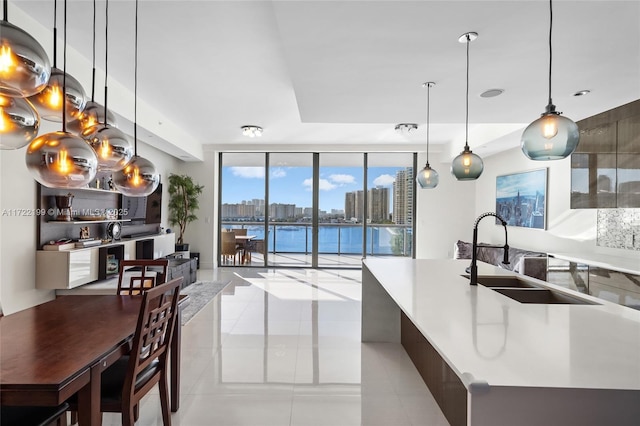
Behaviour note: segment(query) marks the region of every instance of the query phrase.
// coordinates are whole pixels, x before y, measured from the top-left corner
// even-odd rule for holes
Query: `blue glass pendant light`
[[[552,67],[552,31],[553,17],[552,0],[549,1],[550,11],[549,44],[549,73],[548,77],[549,81],[548,104],[544,112],[541,117],[530,124],[523,133],[521,140],[521,147],[524,154],[529,158],[533,160],[556,160],[565,158],[574,152],[579,142],[579,130],[577,124],[568,118],[561,115],[563,113],[555,111],[557,106],[553,105],[551,93]]]
[[[427,82],[422,85],[427,88],[427,112],[426,131],[427,153],[427,159],[425,167],[417,173],[416,181],[422,189],[433,189],[439,184],[439,176],[438,172],[430,167],[429,160],[429,147],[430,113],[430,88],[434,86],[435,82]]]
[[[476,180],[482,173],[484,168],[482,159],[471,151],[468,144],[468,131],[469,89],[469,43],[477,38],[478,34],[474,32],[469,32],[464,34],[459,38],[459,42],[466,43],[467,50],[466,51],[467,64],[466,71],[466,109],[465,132],[465,145],[464,149],[453,161],[451,167],[451,173],[460,181]]]

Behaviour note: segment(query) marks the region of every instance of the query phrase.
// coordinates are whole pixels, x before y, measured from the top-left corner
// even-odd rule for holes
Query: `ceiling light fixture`
[[[63,118],[60,113],[63,109],[63,104],[66,98],[66,117],[67,121],[72,118],[78,116],[84,109],[86,105],[86,96],[83,88],[79,81],[70,75],[64,75],[63,71],[57,68],[57,1],[54,0],[53,49],[53,65],[48,83],[43,90],[29,98],[43,120],[58,122]],[[63,80],[66,88],[63,93]]]
[[[0,95],[0,149],[5,150],[19,149],[25,146],[37,136],[39,128],[39,117],[36,111],[28,100],[24,98],[11,97]]]
[[[552,35],[553,17],[552,0],[549,0],[549,7],[550,11],[549,42],[548,104],[541,117],[530,124],[522,134],[521,147],[524,154],[532,160],[556,160],[565,158],[574,152],[579,142],[579,132],[577,124],[568,118],[561,116],[562,112],[557,112],[552,100],[551,84],[552,80]]]
[[[51,73],[51,66],[47,55],[43,47],[30,35],[23,30],[8,22],[8,0],[3,0],[3,18],[0,22],[0,95],[12,97],[26,97],[31,96],[42,91],[47,84]]]
[[[81,138],[66,131],[66,120],[62,120],[62,131],[48,133],[33,140],[29,145],[26,152],[26,161],[27,167],[37,181],[46,186],[57,188],[79,188],[84,187],[96,177],[98,161],[94,151]],[[67,13],[67,0],[64,0],[64,65],[62,85],[62,93],[66,93]],[[63,101],[61,115],[63,119],[66,115],[67,103]]]
[[[474,32],[469,32],[462,35],[458,40],[461,43],[466,43],[466,107],[465,130],[465,144],[464,149],[453,161],[451,167],[451,173],[455,176],[457,180],[464,181],[477,179],[482,173],[484,168],[482,159],[471,151],[468,144],[468,126],[469,120],[468,116],[469,106],[469,44],[477,38],[478,34]]]
[[[431,168],[429,162],[429,141],[430,119],[430,88],[434,86],[435,82],[427,82],[422,85],[427,88],[427,116],[426,125],[427,159],[425,167],[417,174],[416,180],[422,189],[433,189],[439,184],[439,175],[436,170]]]
[[[241,127],[243,135],[249,137],[253,138],[256,137],[261,137],[262,135],[263,130],[261,127],[253,125],[246,125]]]
[[[154,192],[158,186],[160,181],[160,176],[152,162],[142,157],[138,156],[137,149],[137,99],[138,53],[138,0],[135,0],[135,43],[134,66],[134,155],[131,160],[125,165],[123,169],[114,174],[113,182],[117,189],[125,195],[133,197],[141,197],[146,196]]]
[[[118,127],[115,116],[111,111],[107,111],[107,117],[104,116],[105,111],[105,107],[95,102],[95,82],[96,68],[95,64],[96,60],[96,0],[93,0],[93,26],[92,49],[92,73],[91,100],[88,101],[84,109],[80,115],[67,123],[68,129],[76,134],[81,135],[83,131],[91,127],[100,123],[106,123],[114,127]]]
[[[400,123],[395,126],[395,131],[402,134],[409,134],[418,129],[418,125],[415,123]]]
[[[485,98],[490,98],[498,96],[504,93],[504,89],[490,89],[480,94],[480,97]]]
[[[590,90],[586,89],[585,90],[581,90],[577,92],[576,92],[572,95],[578,97],[580,96],[584,96],[590,93]]]
[[[100,171],[115,172],[123,169],[128,162],[132,159],[133,151],[131,144],[127,136],[121,131],[107,122],[107,119],[92,126],[84,129],[82,135],[87,142],[97,154],[99,162],[98,167]],[[103,119],[108,118],[108,89],[107,85],[108,77],[108,29],[109,1],[106,0],[105,5],[105,78]]]

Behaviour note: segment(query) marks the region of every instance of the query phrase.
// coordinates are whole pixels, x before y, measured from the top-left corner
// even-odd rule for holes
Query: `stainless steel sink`
[[[592,305],[597,305],[598,303],[593,302],[580,298],[570,296],[561,292],[537,287],[525,288],[498,288],[494,287],[493,290],[521,303],[540,304],[569,304]]]

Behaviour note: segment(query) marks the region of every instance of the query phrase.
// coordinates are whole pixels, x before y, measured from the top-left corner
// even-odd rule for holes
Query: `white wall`
[[[430,153],[430,165],[438,172],[440,179],[438,186],[433,189],[417,189],[416,246],[416,258],[449,258],[453,256],[453,246],[458,239],[471,241],[473,222],[475,218],[476,182],[459,182],[450,174],[450,162],[440,162],[438,154]],[[421,153],[418,157],[418,169],[422,169],[426,162],[426,154]],[[442,158],[449,158],[446,154]]]

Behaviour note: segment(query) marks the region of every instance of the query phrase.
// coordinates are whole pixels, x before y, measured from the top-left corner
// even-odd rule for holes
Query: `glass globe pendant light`
[[[438,172],[430,167],[429,160],[429,139],[430,107],[430,88],[434,86],[435,82],[427,82],[422,85],[427,88],[427,113],[426,130],[427,152],[427,161],[425,167],[417,173],[416,181],[422,189],[433,189],[439,184],[439,176]]]
[[[524,131],[521,140],[521,147],[524,154],[529,158],[533,160],[556,160],[565,158],[573,153],[577,147],[579,142],[579,130],[577,124],[568,118],[561,115],[563,113],[555,111],[557,106],[553,105],[551,93],[552,69],[552,27],[553,19],[552,0],[549,1],[550,11],[549,44],[549,67],[548,84],[549,88],[548,97],[548,104],[540,118],[531,123]]]
[[[85,108],[79,115],[68,122],[66,127],[72,132],[81,135],[84,130],[100,123],[106,123],[113,127],[117,127],[116,117],[111,111],[107,111],[107,114],[105,118],[105,107],[95,101],[95,80],[96,68],[95,64],[96,58],[95,50],[96,42],[96,1],[93,0],[93,26],[92,75],[91,98],[86,104]]]
[[[0,149],[6,150],[15,149],[19,149],[25,146],[37,136],[39,128],[39,118],[37,112],[27,99],[0,95]]]
[[[160,176],[152,162],[142,157],[138,156],[137,151],[137,86],[138,64],[138,0],[135,1],[135,42],[134,77],[134,148],[135,152],[133,158],[126,164],[124,168],[113,175],[113,182],[115,186],[122,194],[132,197],[142,197],[153,193],[159,184]]]
[[[8,0],[3,0],[3,19],[0,23],[0,95],[12,97],[27,97],[38,93],[47,85],[51,72],[50,62],[44,48],[31,36],[23,30],[8,22]]]
[[[96,177],[98,163],[96,155],[83,139],[66,131],[66,122],[62,119],[62,130],[42,135],[32,141],[29,145],[26,152],[26,161],[27,167],[37,181],[46,186],[57,188],[77,188],[84,187]],[[64,5],[65,22],[64,27],[64,66],[66,69],[66,54],[67,0],[65,0]],[[65,117],[66,101],[61,112],[61,116]],[[63,94],[65,87],[65,78],[63,78]]]
[[[98,157],[98,167],[100,171],[104,171],[115,172],[121,170],[131,160],[133,153],[131,144],[127,136],[122,131],[104,121],[87,128],[82,131],[82,136],[93,149],[96,153]],[[108,77],[108,9],[109,1],[107,0],[105,8],[105,72],[104,103],[103,118],[108,118],[108,89],[107,85]]]
[[[463,150],[453,161],[451,167],[451,173],[460,181],[474,180],[480,177],[484,168],[482,159],[471,151],[468,144],[468,124],[469,120],[468,116],[469,104],[469,43],[477,38],[478,34],[474,32],[468,32],[459,37],[459,43],[466,43],[467,48],[466,53],[467,64],[466,69],[466,107],[465,130],[465,145]]]
[[[65,107],[67,120],[71,117],[78,116],[86,106],[86,96],[83,88],[79,81],[70,75],[66,74],[57,67],[57,1],[54,0],[53,52],[53,66],[48,83],[43,90],[29,98],[43,120],[58,122],[64,117],[60,114],[63,109],[63,103],[66,101]],[[66,88],[63,92],[63,80]]]

